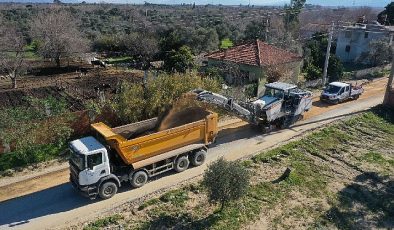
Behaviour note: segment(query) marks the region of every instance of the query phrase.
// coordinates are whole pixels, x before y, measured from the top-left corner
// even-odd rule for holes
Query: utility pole
[[[393,50],[392,60],[392,64],[390,74],[388,81],[387,88],[386,86],[386,91],[383,103],[384,105],[388,105],[389,103],[390,94],[394,92],[392,92],[393,86],[392,88],[393,83],[394,73],[394,47],[392,46],[391,45],[392,52]]]
[[[332,24],[331,29],[329,34],[328,45],[327,47],[325,60],[323,74],[322,85],[325,86],[327,82],[327,72],[329,61],[330,56],[330,52],[332,40],[334,29],[334,22],[332,22]]]
[[[269,37],[270,25],[271,24],[270,21],[270,16],[268,15],[266,15],[265,24],[265,43],[266,41],[268,44],[269,40],[268,42]]]

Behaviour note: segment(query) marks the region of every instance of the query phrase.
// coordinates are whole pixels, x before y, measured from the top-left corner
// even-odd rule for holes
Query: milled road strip
[[[68,163],[66,162],[59,165],[52,165],[40,170],[32,170],[31,172],[25,173],[19,176],[7,177],[0,178],[0,202],[3,201],[49,188],[60,184],[68,180],[60,181],[58,180],[48,184],[38,181],[43,178],[50,177],[54,173],[58,173],[59,171],[63,171],[68,175],[65,169],[68,169]],[[387,82],[387,78],[380,78],[369,82],[364,86],[366,91],[360,98],[367,98],[383,91]],[[234,128],[247,124],[247,123],[237,118],[229,117],[223,117],[225,118],[219,121],[219,130]],[[327,111],[343,106],[343,104],[335,105],[331,105],[325,104],[324,107],[314,106],[305,116],[305,120]],[[12,187],[20,188],[24,185],[29,186],[31,190],[23,189],[19,189],[20,193],[15,193]],[[319,95],[315,94],[313,99],[314,103],[319,103]],[[34,183],[35,187],[33,190],[32,186],[28,184]]]
[[[365,110],[382,102],[383,96],[381,92],[379,95],[346,103],[338,109],[331,110],[323,114],[301,122],[290,129],[277,131],[266,135],[262,135],[256,130],[248,127],[236,128],[228,135],[218,138],[218,143],[211,148],[207,159],[207,163],[202,166],[189,169],[182,173],[176,174],[170,174],[152,181],[140,189],[121,189],[120,193],[108,200],[99,200],[92,202],[81,197],[73,191],[70,185],[66,183],[52,188],[23,197],[4,202],[0,204],[0,210],[2,214],[0,217],[0,228],[25,229],[39,229],[61,227],[69,225],[73,225],[78,222],[91,219],[103,212],[110,210],[126,202],[141,198],[147,194],[153,193],[159,190],[173,186],[200,175],[204,172],[206,165],[222,156],[230,160],[238,159],[258,153],[266,149],[282,144],[290,139],[317,128],[350,114]]]

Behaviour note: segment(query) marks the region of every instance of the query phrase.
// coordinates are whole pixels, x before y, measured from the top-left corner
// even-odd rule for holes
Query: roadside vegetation
[[[0,110],[0,140],[2,140],[2,145],[8,147],[11,152],[0,155],[0,172],[16,167],[25,166],[31,164],[58,158],[64,149],[73,131],[71,127],[74,117],[67,108],[65,101],[59,101],[54,98],[49,97],[44,99],[28,98],[30,106],[22,106]]]
[[[135,203],[125,204],[113,211],[122,217],[115,223],[109,223],[105,226],[119,226],[135,229],[152,229],[164,227],[170,229],[237,229],[257,226],[268,229],[291,228],[299,229],[332,228],[344,229],[387,228],[392,220],[394,205],[392,198],[393,188],[394,111],[378,106],[369,111],[335,123],[295,141],[259,154],[242,162],[252,176],[251,183],[245,195],[238,200],[230,201],[220,212],[220,205],[210,203],[204,186],[200,183],[189,184],[150,199],[136,207]],[[104,221],[100,219],[87,224],[88,227]]]
[[[2,145],[8,148],[6,153],[0,155],[0,174],[5,175],[11,174],[8,170],[17,167],[22,167],[44,161],[67,158],[66,150],[67,144],[72,138],[76,138],[74,121],[80,119],[80,114],[69,110],[66,101],[49,97],[43,99],[27,98],[25,105],[12,108],[0,109],[0,138]],[[145,86],[140,83],[123,82],[119,89],[119,93],[112,98],[104,100],[94,100],[87,102],[86,106],[91,112],[91,122],[103,120],[113,125],[125,124],[162,115],[185,93],[197,88],[202,88],[213,91],[217,91],[221,88],[218,79],[200,76],[195,72],[189,72],[184,74],[162,74],[148,81]]]
[[[170,109],[177,100],[182,99],[182,95],[194,89],[203,88],[215,92],[220,91],[220,82],[217,78],[200,76],[197,72],[188,72],[183,74],[179,73],[167,74],[159,74],[158,76],[148,80],[145,84],[136,84],[124,82],[120,85],[119,92],[111,99],[103,101],[97,100],[88,101],[87,105],[88,109],[95,111],[97,115],[102,113],[105,111],[113,113],[122,124],[125,124],[162,115]]]

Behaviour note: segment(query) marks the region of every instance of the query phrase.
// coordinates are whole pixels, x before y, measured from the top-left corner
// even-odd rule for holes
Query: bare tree
[[[82,35],[78,28],[78,22],[70,13],[59,8],[55,8],[46,13],[39,14],[31,24],[33,38],[38,41],[38,53],[45,58],[50,58],[54,60],[59,68],[61,59],[64,58],[70,57],[76,54],[85,52],[88,47],[88,42]]]
[[[17,77],[21,75],[25,70],[26,65],[24,48],[26,44],[25,39],[21,31],[14,25],[8,24],[8,25],[0,20],[0,71],[6,74],[12,81],[12,87],[17,89]]]
[[[159,49],[157,40],[155,38],[148,35],[144,35],[135,33],[131,33],[126,39],[127,39],[126,44],[127,52],[135,58],[140,61],[144,69],[148,68],[149,67],[149,63],[152,59],[154,55],[158,53]]]

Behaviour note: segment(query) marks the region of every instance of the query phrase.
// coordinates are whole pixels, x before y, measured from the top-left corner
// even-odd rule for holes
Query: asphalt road
[[[207,164],[203,166],[191,168],[181,173],[169,173],[159,178],[152,180],[142,188],[136,189],[130,189],[129,185],[124,185],[116,196],[108,200],[101,200],[91,201],[80,196],[75,192],[69,183],[65,183],[48,189],[10,200],[0,203],[0,229],[50,229],[72,225],[81,221],[93,218],[99,214],[109,210],[125,202],[140,198],[147,194],[154,192],[160,189],[167,188],[201,175],[205,169]],[[216,144],[210,148],[207,160],[208,164],[218,158],[222,156],[230,160],[234,160],[255,154],[265,149],[275,146],[330,122],[348,115],[355,114],[359,112],[381,103],[384,95],[380,93],[373,96],[349,102],[316,116],[307,119],[298,123],[289,129],[276,131],[263,135],[249,125],[245,125],[240,127],[228,128],[219,133]]]

